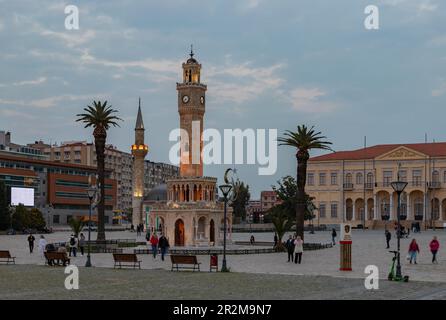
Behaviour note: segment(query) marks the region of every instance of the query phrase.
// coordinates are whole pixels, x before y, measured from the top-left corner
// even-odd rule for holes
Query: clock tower
[[[195,58],[191,47],[190,57],[186,62],[182,64],[183,72],[183,83],[177,83],[178,99],[178,109],[180,117],[180,128],[186,132],[187,136],[181,136],[180,161],[180,175],[183,177],[201,177],[203,174],[203,167],[201,155],[203,144],[201,139],[203,131],[203,121],[205,110],[205,93],[207,89],[207,85],[200,83],[200,76],[201,66]]]

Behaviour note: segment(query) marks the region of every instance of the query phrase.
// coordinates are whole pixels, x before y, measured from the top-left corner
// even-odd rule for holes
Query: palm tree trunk
[[[97,240],[105,240],[105,179],[105,148],[106,134],[99,134],[95,139],[95,145],[97,157],[97,166],[98,176],[100,187],[100,200],[98,204],[98,229]]]
[[[306,207],[305,186],[306,182],[307,166],[307,162],[309,158],[308,152],[303,152],[299,151],[296,155],[297,161],[297,177],[296,181],[297,185],[296,202],[296,234],[301,237],[302,240],[304,240],[304,220]]]

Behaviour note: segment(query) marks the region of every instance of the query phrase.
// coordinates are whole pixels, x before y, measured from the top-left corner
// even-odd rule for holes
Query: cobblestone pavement
[[[385,248],[384,232],[355,230],[353,234],[352,259],[353,272],[339,272],[339,246],[321,250],[304,252],[302,264],[287,263],[287,253],[280,253],[253,255],[227,255],[227,264],[233,272],[238,272],[256,274],[273,274],[315,276],[328,276],[332,277],[364,279],[365,275],[364,270],[367,265],[376,265],[379,269],[381,279],[386,279],[390,266],[392,254]],[[403,274],[408,275],[412,281],[446,282],[446,259],[443,253],[446,246],[446,230],[439,230],[435,231],[428,231],[413,235],[408,239],[401,239],[401,245]],[[38,255],[37,248],[33,254],[29,254],[25,235],[17,235],[13,236],[0,236],[0,249],[9,249],[17,258],[17,264],[31,264],[44,265],[44,258]],[[170,270],[170,260],[162,261],[147,255],[140,255],[143,269],[161,269]],[[409,243],[412,236],[416,238],[421,250],[417,265],[410,265],[405,259]],[[428,244],[435,234],[440,241],[439,264],[433,265],[431,261],[431,255],[428,249]],[[113,267],[112,254],[92,254],[93,265],[97,267]],[[330,232],[317,232],[313,235],[306,234],[305,242],[321,242],[325,243],[330,241]],[[136,239],[136,233],[127,232],[107,232],[107,238]],[[62,232],[45,235],[49,242],[68,240],[69,233]],[[256,241],[272,241],[273,233],[255,233]],[[209,270],[209,256],[197,256],[202,265],[202,270]],[[250,234],[246,233],[239,233],[232,236],[232,240],[249,240]],[[79,266],[85,265],[86,257],[72,258],[72,263]],[[396,248],[396,240],[394,234],[391,243],[391,250]],[[123,250],[131,253],[133,248]],[[140,237],[137,241],[144,241],[144,237]],[[95,239],[96,235],[94,233],[91,239]],[[220,255],[219,261],[220,265],[222,258]]]
[[[380,300],[403,299],[446,299],[446,284],[421,282],[398,283],[385,281],[381,281],[379,290],[366,290],[362,279],[345,279],[321,276],[307,276],[237,273],[181,272],[173,272],[162,270],[117,270],[106,268],[79,268],[79,290],[67,290],[64,286],[65,276],[63,267],[47,267],[35,265],[9,266],[0,266],[0,299],[117,299],[174,299],[202,299],[209,300],[232,299],[280,300],[289,299],[356,299],[360,300],[375,299]]]

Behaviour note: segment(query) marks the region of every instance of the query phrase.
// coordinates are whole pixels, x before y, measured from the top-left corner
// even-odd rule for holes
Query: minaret
[[[185,130],[188,134],[188,139],[181,138],[180,161],[180,175],[183,177],[201,177],[203,174],[203,166],[201,156],[203,145],[201,138],[203,131],[203,121],[205,110],[205,93],[208,87],[200,82],[200,76],[201,66],[195,58],[191,47],[190,57],[186,62],[182,64],[183,72],[183,83],[177,83],[178,99],[178,109],[180,117],[180,128]],[[192,138],[196,143],[192,145]]]
[[[144,135],[145,131],[143,121],[141,109],[141,99],[139,99],[139,104],[137,117],[135,129],[135,143],[131,146],[133,158],[133,197],[132,201],[133,215],[132,222],[135,227],[139,224],[144,222],[143,221],[142,202],[144,194],[144,159],[148,152],[148,146],[144,144]]]

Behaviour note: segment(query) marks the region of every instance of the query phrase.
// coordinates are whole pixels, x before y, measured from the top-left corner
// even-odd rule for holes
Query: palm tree
[[[84,223],[81,219],[77,219],[73,218],[74,219],[70,219],[69,224],[72,230],[73,233],[77,238],[80,232],[81,233],[82,230],[85,224]]]
[[[105,229],[104,225],[105,211],[104,203],[105,195],[105,186],[104,182],[105,178],[105,150],[107,131],[110,127],[110,126],[119,127],[117,120],[123,120],[113,114],[117,112],[117,110],[112,109],[111,105],[107,106],[107,100],[103,103],[100,101],[93,101],[93,106],[88,106],[84,109],[85,113],[77,114],[78,119],[75,121],[85,123],[85,128],[92,127],[94,128],[93,134],[95,142],[95,146],[97,159],[97,170],[100,189],[100,199],[97,207],[98,209],[98,231],[97,240],[105,240]]]
[[[274,226],[275,231],[277,235],[278,241],[276,247],[275,246],[276,251],[285,251],[282,241],[282,239],[286,232],[290,231],[292,226],[294,222],[282,207],[282,206],[278,205],[271,208],[268,213]]]
[[[313,125],[310,129],[305,125],[298,125],[296,132],[288,130],[284,133],[284,136],[279,138],[280,145],[290,146],[296,148],[297,172],[296,215],[296,233],[304,240],[304,219],[307,203],[305,190],[307,170],[307,163],[310,156],[309,154],[310,150],[315,149],[332,150],[330,146],[332,143],[326,140],[326,137],[321,135],[321,132],[316,132]]]

